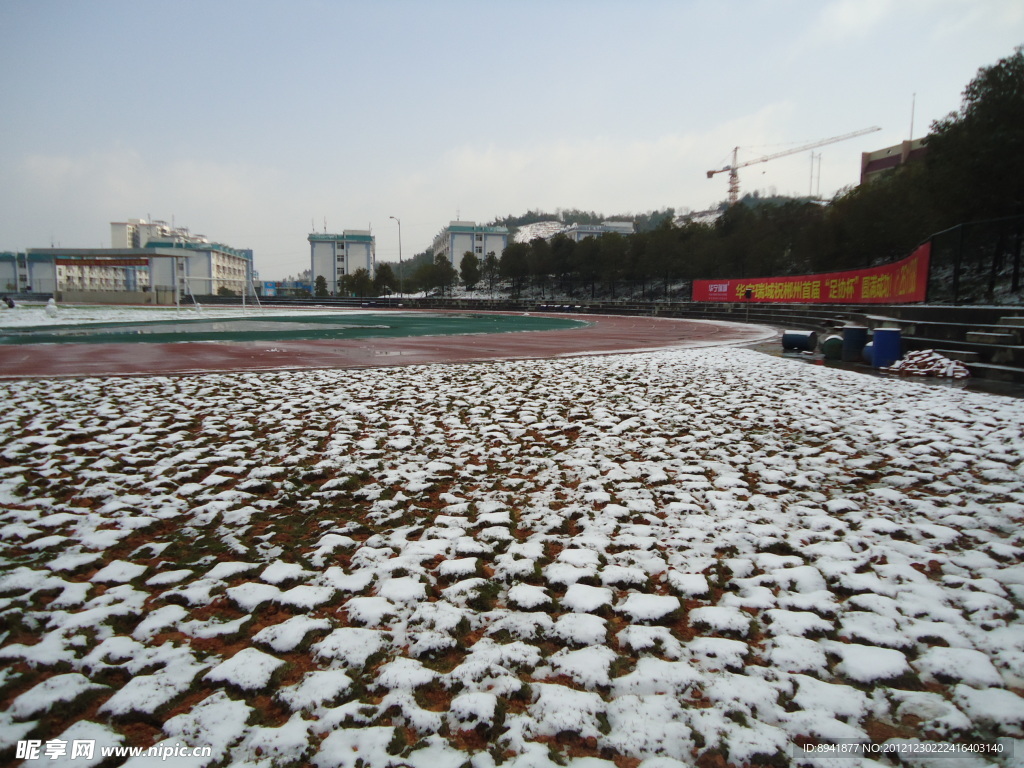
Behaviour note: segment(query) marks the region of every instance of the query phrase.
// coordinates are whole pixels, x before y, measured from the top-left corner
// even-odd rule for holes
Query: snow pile
[[[1024,402],[815,367],[732,348],[554,360],[356,370],[0,383],[0,698],[0,751],[12,760],[17,739],[95,733],[107,744],[211,746],[209,765],[419,766],[594,765],[790,764],[795,741],[1024,737]]]
[[[949,359],[932,350],[919,350],[908,353],[891,365],[880,370],[910,376],[931,376],[958,379],[969,378],[971,374],[966,365],[959,361]]]

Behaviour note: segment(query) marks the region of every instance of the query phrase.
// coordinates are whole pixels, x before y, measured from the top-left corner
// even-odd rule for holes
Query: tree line
[[[714,223],[679,220],[671,209],[626,217],[635,221],[634,235],[609,234],[576,242],[562,234],[525,243],[511,242],[501,254],[488,254],[480,260],[471,252],[458,257],[458,267],[426,251],[405,262],[400,273],[389,264],[379,264],[376,276],[353,274],[349,286],[360,295],[380,295],[387,292],[449,291],[460,280],[466,287],[494,290],[498,282],[515,297],[528,288],[542,296],[621,296],[624,291],[646,298],[670,297],[686,291],[686,281],[698,278],[779,276],[861,268],[902,258],[932,234],[964,222],[1024,215],[1024,50],[1019,46],[1013,54],[980,71],[965,89],[960,109],[931,124],[924,161],[908,163],[871,182],[841,190],[828,202],[804,198],[764,198],[755,192],[731,207],[723,203]],[[609,217],[572,209],[549,214],[539,211],[496,219],[491,224],[512,227],[555,219],[568,223],[597,223]]]

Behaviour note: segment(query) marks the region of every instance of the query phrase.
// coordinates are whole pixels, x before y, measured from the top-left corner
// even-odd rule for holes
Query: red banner
[[[693,280],[693,301],[718,302],[740,302],[884,304],[922,302],[926,300],[930,255],[930,242],[922,245],[905,259],[882,267],[814,275],[767,278],[700,280]]]

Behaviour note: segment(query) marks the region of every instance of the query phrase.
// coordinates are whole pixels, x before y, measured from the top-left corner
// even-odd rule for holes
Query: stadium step
[[[981,354],[975,350],[962,350],[934,349],[935,352],[951,360],[957,360],[964,363],[975,363],[981,361]]]
[[[981,344],[1006,345],[1010,345],[1015,343],[1017,339],[1017,334],[1013,333],[1006,333],[975,331],[968,331],[965,336],[967,341]]]

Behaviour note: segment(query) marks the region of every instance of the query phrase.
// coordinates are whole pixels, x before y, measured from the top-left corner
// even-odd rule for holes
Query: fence
[[[1021,292],[1022,235],[1024,235],[1024,215],[961,224],[932,236],[931,268],[929,278],[928,303],[971,304],[1024,304]]]

